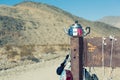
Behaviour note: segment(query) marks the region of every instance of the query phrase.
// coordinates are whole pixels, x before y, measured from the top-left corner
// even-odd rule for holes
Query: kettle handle
[[[86,35],[90,34],[91,28],[90,27],[86,27],[85,29],[86,31]]]

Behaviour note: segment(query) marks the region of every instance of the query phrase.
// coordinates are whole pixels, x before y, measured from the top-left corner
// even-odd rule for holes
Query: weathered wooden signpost
[[[71,40],[71,54],[72,52],[71,57],[71,71],[73,75],[73,80],[83,80],[83,43],[84,45],[83,40],[84,40],[83,37],[72,37]]]
[[[73,80],[83,80],[83,58],[84,44],[84,37],[82,37],[90,33],[90,27],[86,27],[86,30],[88,30],[86,33],[80,24],[79,25],[77,20],[74,25],[72,25],[68,31],[68,34],[72,37],[70,38],[71,42],[71,71],[73,76]]]
[[[120,51],[120,38],[118,37],[117,37],[113,39],[112,39],[109,37],[108,37],[105,39],[106,45],[102,42],[102,37],[90,38],[84,39],[84,37],[83,37],[85,32],[84,31],[82,28],[82,27],[79,23],[78,25],[77,23],[78,27],[74,27],[76,26],[75,23],[72,27],[72,30],[68,30],[70,31],[69,32],[69,35],[73,37],[70,38],[71,42],[71,70],[73,78],[73,80],[83,80],[83,66],[88,67],[103,67],[101,66],[108,67],[120,67],[119,60],[120,62],[120,57],[119,59],[120,53],[119,55]],[[90,27],[89,30],[87,34],[84,35],[86,35],[90,33]],[[72,33],[71,35],[71,31],[72,31]],[[104,49],[103,47],[104,45]],[[78,30],[79,29],[81,30]]]

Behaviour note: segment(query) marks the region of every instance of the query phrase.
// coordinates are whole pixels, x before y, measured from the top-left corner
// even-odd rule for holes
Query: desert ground
[[[59,76],[56,73],[56,69],[64,59],[65,58],[65,54],[61,55],[59,55],[60,57],[55,58],[47,60],[48,61],[43,61],[36,63],[24,65],[18,66],[17,67],[5,70],[1,70],[0,73],[0,80],[59,80]],[[99,80],[110,80],[111,79],[106,79],[109,77],[111,69],[109,68],[105,68],[105,74],[106,76],[103,76],[104,70],[103,72],[103,68],[99,67],[99,68],[94,67],[96,68],[92,69],[91,70],[91,74],[94,73],[96,73],[99,78]],[[120,78],[120,68],[115,68],[113,71],[113,75],[111,76],[113,76],[111,80],[119,80]],[[48,56],[51,57],[49,56],[53,56],[49,54]],[[89,69],[88,67],[87,69]],[[104,77],[104,79],[102,78]]]
[[[0,80],[59,80],[59,76],[56,75],[56,69],[59,64],[60,61],[61,63],[62,58],[57,58],[59,59],[56,59],[44,62],[32,64],[29,64],[25,66],[19,66],[12,69],[6,70],[4,70],[0,71]]]

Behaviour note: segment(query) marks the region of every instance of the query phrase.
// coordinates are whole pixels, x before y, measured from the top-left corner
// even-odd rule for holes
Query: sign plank
[[[111,64],[111,66],[114,67],[120,67],[120,37],[116,37],[117,40],[114,40],[113,43],[113,48],[112,45],[112,40],[109,39],[109,37],[106,38],[104,42],[107,44],[103,46],[105,47],[102,47],[102,38],[100,37],[96,37],[94,38],[89,38],[85,39],[88,41],[83,41],[88,45],[84,45],[84,58],[83,62],[84,60],[84,65],[86,66],[90,66],[101,67],[103,62],[104,62],[105,67],[110,67],[110,62]],[[102,51],[104,51],[104,57],[102,54]],[[102,62],[103,56],[104,58],[104,59]],[[111,55],[112,52],[112,57]]]

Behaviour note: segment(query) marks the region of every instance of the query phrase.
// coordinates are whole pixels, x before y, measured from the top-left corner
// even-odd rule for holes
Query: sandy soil
[[[0,80],[59,80],[59,77],[56,73],[56,68],[59,66],[60,62],[64,59],[62,58],[58,58],[53,60],[37,63],[31,64],[29,64],[25,66],[19,66],[12,69],[4,70],[0,71]]]
[[[31,64],[29,64],[25,66],[19,66],[12,69],[11,69],[0,71],[0,80],[59,80],[59,76],[57,75],[56,74],[56,69],[60,63],[64,58],[65,57],[60,57],[62,58],[59,58],[52,60],[44,62],[37,63]],[[95,68],[95,72],[92,68],[92,73],[94,73],[98,74],[99,80],[103,80],[103,75],[103,73],[102,68]],[[116,68],[113,72],[113,79],[111,80],[120,80],[120,68]],[[106,68],[106,78],[110,75],[109,74],[110,69],[108,68]],[[108,80],[106,79],[104,79],[104,80]]]

